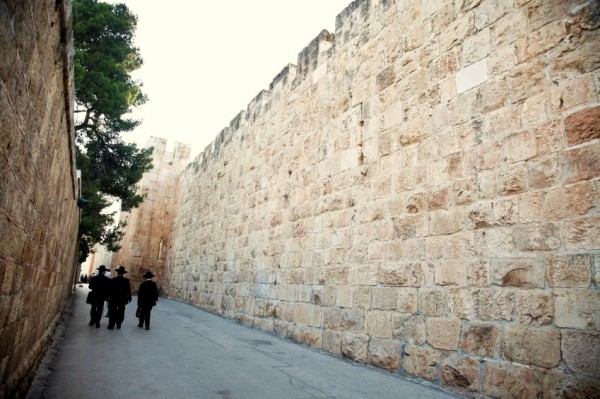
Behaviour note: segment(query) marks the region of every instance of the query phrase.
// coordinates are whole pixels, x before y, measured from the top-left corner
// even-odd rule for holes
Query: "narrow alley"
[[[281,398],[299,399],[320,398],[449,398],[454,397],[433,387],[421,385],[370,367],[353,363],[236,323],[203,311],[188,304],[161,298],[152,315],[151,327],[149,331],[137,327],[137,320],[134,315],[136,297],[126,310],[126,318],[121,329],[107,330],[107,318],[103,318],[100,329],[88,326],[89,305],[84,304],[88,286],[78,286],[59,330],[59,337],[42,364],[27,398],[69,399],[74,398],[229,398],[258,399]]]

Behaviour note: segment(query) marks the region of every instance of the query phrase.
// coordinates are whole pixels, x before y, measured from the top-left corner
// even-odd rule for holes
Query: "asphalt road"
[[[211,314],[187,304],[162,298],[152,312],[151,327],[149,331],[137,327],[135,299],[126,309],[126,317],[121,329],[107,330],[108,318],[102,318],[101,328],[89,327],[89,306],[85,302],[87,286],[77,287],[63,322],[58,329],[55,343],[44,358],[27,398],[31,399],[112,398],[169,398],[265,399],[360,398],[386,398],[437,399],[454,397],[431,386],[425,386],[379,370],[330,355],[233,322]]]

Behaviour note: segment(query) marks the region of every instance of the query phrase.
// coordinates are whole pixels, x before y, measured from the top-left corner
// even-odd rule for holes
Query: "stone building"
[[[15,2],[0,1],[0,397],[15,398],[23,396],[46,349],[72,290],[78,273],[76,249],[77,240],[79,183],[76,173],[74,155],[72,41],[70,2],[24,0]]]
[[[168,207],[174,225],[164,225],[149,238],[126,246],[128,252],[163,263],[158,237],[169,236],[162,290],[169,296],[254,327],[342,356],[472,397],[533,398],[600,397],[600,69],[600,4],[596,1],[532,0],[355,0],[337,16],[335,33],[323,31],[299,54],[297,65],[288,65],[178,177],[179,188]],[[137,235],[152,228],[151,222],[128,219]],[[173,191],[156,187],[154,193]]]
[[[167,141],[161,138],[152,137],[145,147],[153,147],[153,169],[145,174],[139,183],[139,192],[143,193],[146,197],[140,207],[121,213],[120,220],[126,222],[123,239],[121,243],[122,249],[112,256],[111,269],[113,270],[123,264],[128,272],[127,276],[132,284],[132,288],[135,292],[142,281],[142,276],[147,270],[151,270],[155,276],[154,280],[160,287],[162,282],[167,254],[171,245],[171,234],[178,187],[177,178],[184,166],[189,162],[191,148],[188,144],[175,143],[173,151],[166,151]]]

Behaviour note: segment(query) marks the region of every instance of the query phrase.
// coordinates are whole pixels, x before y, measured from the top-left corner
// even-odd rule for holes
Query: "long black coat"
[[[126,304],[130,302],[132,298],[131,291],[130,281],[126,278],[121,275],[119,275],[111,280],[110,281],[110,291],[109,289],[110,302],[116,304]]]
[[[111,280],[103,274],[99,274],[94,276],[90,279],[89,288],[93,293],[93,298],[94,302],[103,302],[108,299],[109,293],[110,284]]]
[[[150,307],[155,306],[159,295],[158,291],[157,286],[155,282],[151,280],[146,280],[140,284],[138,295],[138,307]]]

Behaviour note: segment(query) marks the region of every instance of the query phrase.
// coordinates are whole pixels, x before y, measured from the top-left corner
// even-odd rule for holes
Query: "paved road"
[[[88,326],[89,306],[84,303],[88,290],[85,286],[77,288],[66,317],[57,335],[61,335],[44,360],[28,396],[29,399],[162,398],[270,399],[355,398],[418,398],[437,399],[453,397],[432,387],[420,385],[391,374],[329,355],[232,322],[181,302],[162,299],[152,313],[152,323],[149,331],[137,327],[134,304],[127,306],[125,322],[120,330],[107,330],[107,318],[103,318],[100,329]]]

